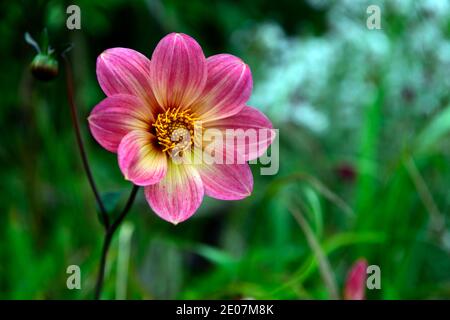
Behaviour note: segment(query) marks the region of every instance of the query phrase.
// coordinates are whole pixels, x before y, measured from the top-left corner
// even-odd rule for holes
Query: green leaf
[[[304,193],[309,209],[309,213],[311,213],[313,221],[314,221],[315,231],[318,238],[321,238],[323,230],[323,217],[321,205],[319,196],[318,195],[313,189],[309,187],[305,187],[304,189]]]
[[[24,36],[26,42],[34,48],[36,49],[37,53],[39,53],[41,52],[40,48],[38,44],[27,31]]]
[[[121,197],[123,195],[123,191],[109,191],[107,192],[102,192],[100,195],[102,201],[105,209],[109,217],[114,219],[118,213],[117,210],[118,205]],[[97,209],[97,216],[99,220],[104,225],[103,221],[101,211],[98,205],[98,203],[96,207]]]
[[[425,152],[427,151],[444,136],[450,132],[450,105],[434,117],[432,121],[428,124],[418,137],[417,140],[417,152]]]
[[[234,264],[237,261],[225,251],[209,246],[200,244],[193,247],[193,251],[213,263],[219,265],[226,266]]]

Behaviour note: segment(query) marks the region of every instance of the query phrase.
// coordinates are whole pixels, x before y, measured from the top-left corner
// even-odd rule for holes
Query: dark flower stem
[[[92,172],[90,168],[84,146],[82,139],[80,127],[74,97],[74,89],[72,77],[72,71],[70,63],[67,57],[63,55],[65,61],[66,71],[66,79],[68,99],[69,103],[73,127],[74,129],[79,150],[82,160],[84,169],[88,178],[90,185],[95,197],[100,210],[102,221],[106,229],[109,227],[109,219],[108,215],[97,188],[93,178]]]
[[[100,299],[103,286],[105,271],[107,257],[111,242],[115,232],[118,228],[130,210],[135,199],[139,187],[134,184],[126,204],[122,211],[115,221],[111,225],[108,214],[96,186],[89,164],[83,142],[74,97],[74,90],[72,72],[70,63],[66,56],[63,54],[66,70],[66,79],[68,98],[72,121],[77,143],[82,160],[84,169],[88,178],[92,190],[96,199],[100,212],[105,232],[98,275],[97,277],[94,297],[96,300]]]
[[[106,228],[105,238],[104,239],[101,258],[100,263],[99,271],[96,283],[95,294],[95,298],[96,300],[100,299],[103,283],[105,271],[106,264],[106,260],[112,238],[115,232],[123,220],[126,216],[133,203],[139,188],[138,186],[134,185],[131,192],[127,202],[124,208],[118,218],[114,221],[112,225]]]

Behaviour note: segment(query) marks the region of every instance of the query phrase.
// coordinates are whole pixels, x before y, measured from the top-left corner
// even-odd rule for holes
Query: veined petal
[[[154,96],[150,84],[150,60],[140,53],[134,50],[125,48],[112,48],[104,51],[97,59],[97,76],[100,86],[107,96],[111,96],[117,94],[128,94],[136,96],[147,102],[154,112],[161,111]]]
[[[237,200],[242,199],[250,195],[253,189],[253,178],[252,173],[248,164],[235,164],[231,165],[221,164],[202,164],[197,167],[199,173],[201,177],[205,190],[205,194],[211,197],[222,200]]]
[[[118,158],[119,166],[126,179],[140,186],[145,186],[157,183],[166,175],[167,169],[167,156],[156,147],[157,140],[155,136],[147,131],[140,130],[136,130],[127,134],[122,140],[118,148]]]
[[[198,172],[193,166],[185,164],[177,164],[172,161],[168,161],[168,169],[166,175],[159,183],[145,187],[145,195],[148,202],[151,207],[155,212],[159,216],[163,219],[172,223],[177,224],[187,219],[193,215],[200,205],[202,201],[204,193],[204,189],[202,181]]]
[[[204,121],[219,119],[228,117],[238,113],[243,108],[250,97],[253,85],[251,72],[249,67],[240,59],[232,55],[226,54],[213,55],[207,59],[208,76],[204,91],[199,99],[197,100],[192,108],[200,117]]]
[[[94,137],[99,144],[109,151],[116,152],[120,142],[126,134],[133,130],[147,130],[150,126],[149,122],[153,120],[151,111],[146,103],[140,99],[131,95],[120,94],[108,97],[101,101],[92,111],[88,119],[91,132]]]
[[[203,123],[206,131],[210,128],[222,130],[224,149],[223,154],[234,159],[238,159],[245,161],[249,161],[257,158],[262,155],[273,141],[275,137],[275,131],[269,119],[260,111],[252,107],[246,106],[237,114],[223,119]]]
[[[200,45],[192,38],[184,34],[176,33],[171,33],[163,38],[158,44],[153,53],[151,62],[150,77],[151,85],[156,98],[160,105],[164,107],[188,107],[201,93],[204,87],[207,77],[206,60]]]

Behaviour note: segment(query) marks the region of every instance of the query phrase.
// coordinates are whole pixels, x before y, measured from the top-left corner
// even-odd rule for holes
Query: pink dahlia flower
[[[264,153],[275,137],[271,122],[265,115],[256,109],[246,105],[252,90],[252,77],[249,67],[237,57],[227,54],[214,55],[206,59],[200,46],[194,39],[184,34],[172,33],[163,38],[157,45],[150,60],[139,52],[124,48],[114,48],[106,50],[97,58],[97,76],[100,85],[107,97],[94,108],[88,119],[91,132],[100,145],[112,152],[117,153],[119,166],[126,179],[137,185],[144,187],[146,198],[151,208],[162,218],[174,224],[184,221],[194,214],[200,205],[204,195],[223,200],[238,200],[250,195],[253,188],[253,176],[246,161],[255,159]],[[224,139],[218,148],[203,147],[204,134],[209,128],[225,135],[231,129],[240,129],[241,138],[246,129],[260,132],[263,128],[269,134],[257,135],[257,139]],[[227,162],[195,161],[175,161],[177,156],[190,159],[198,149],[215,159],[227,156]]]

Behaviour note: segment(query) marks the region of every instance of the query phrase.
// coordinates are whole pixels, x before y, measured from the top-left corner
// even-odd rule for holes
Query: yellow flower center
[[[172,108],[163,113],[158,114],[157,120],[153,123],[158,141],[159,145],[161,145],[163,152],[171,152],[175,149],[176,152],[184,151],[189,148],[194,142],[194,131],[197,119],[190,109],[180,111],[180,108]]]

